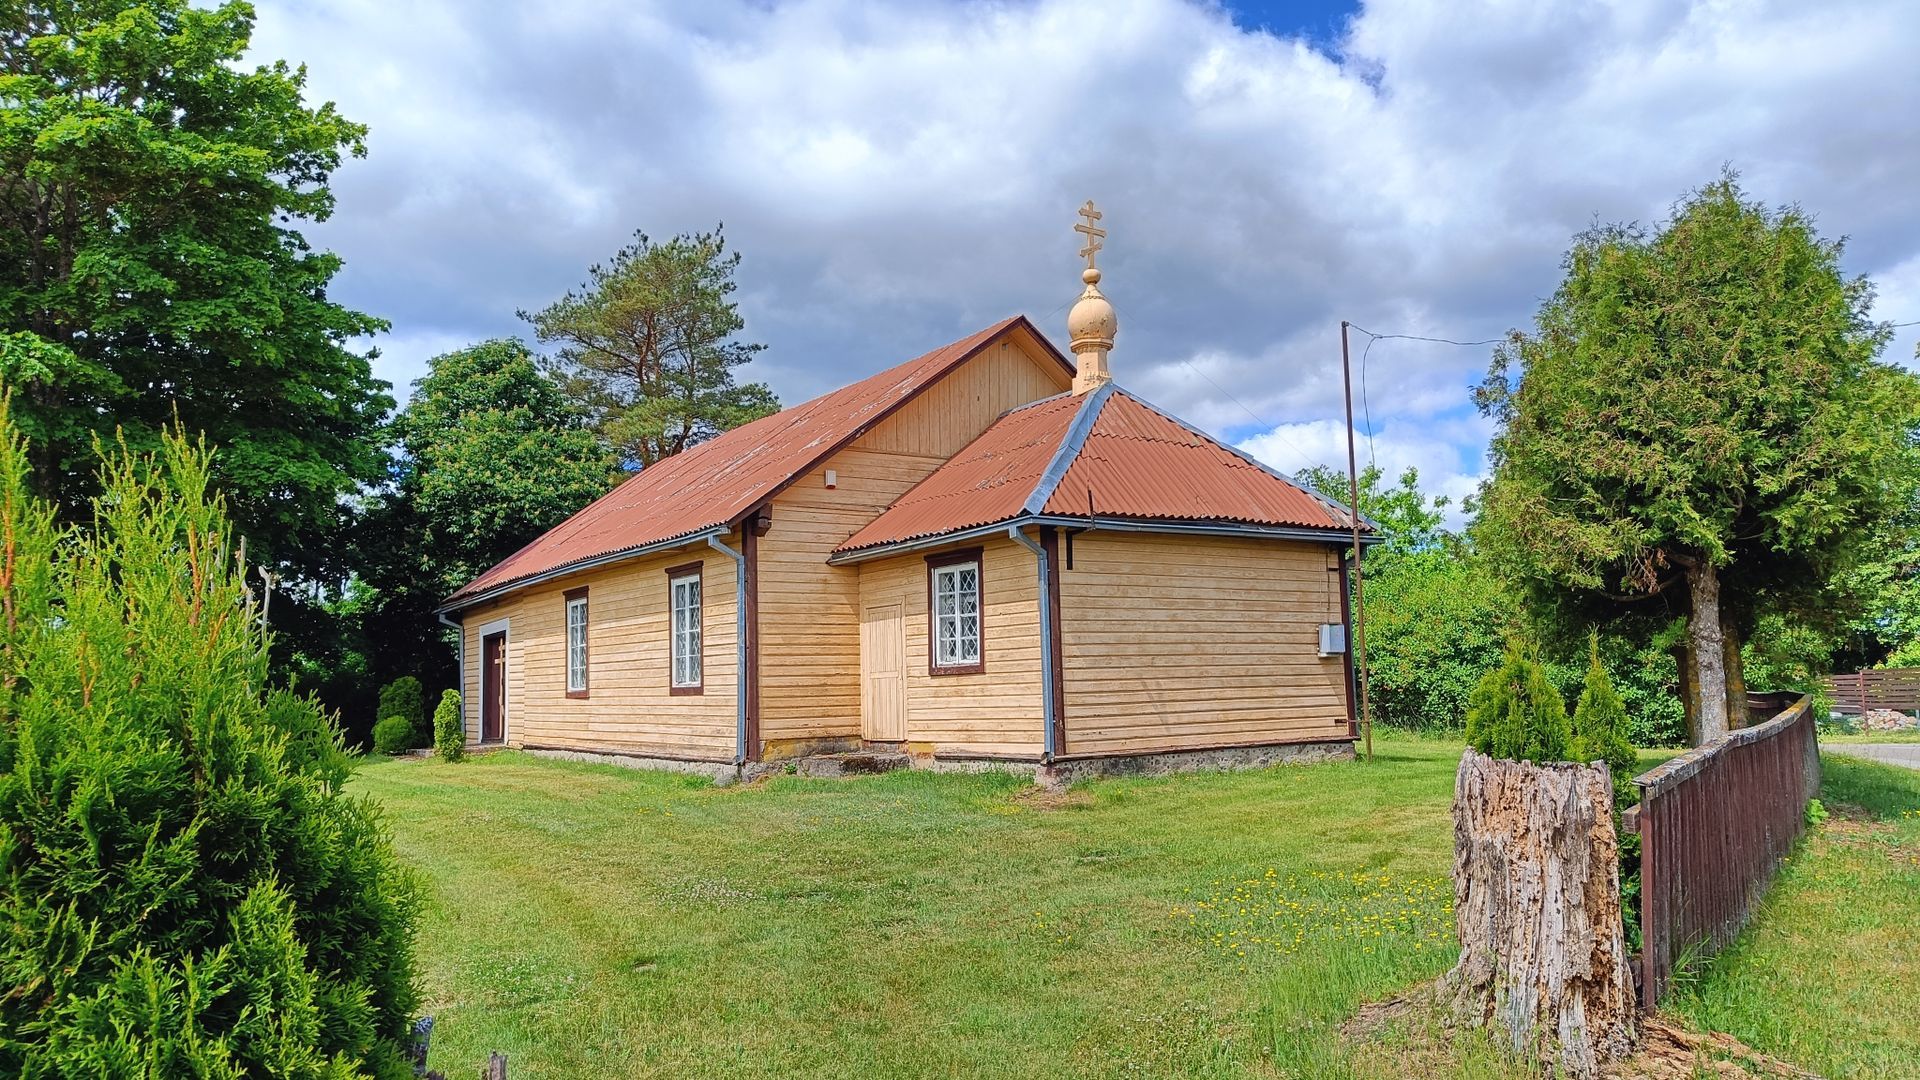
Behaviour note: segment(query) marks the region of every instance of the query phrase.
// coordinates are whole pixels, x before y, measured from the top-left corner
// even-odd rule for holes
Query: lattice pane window
[[[963,667],[981,663],[981,631],[978,563],[966,562],[937,567],[934,572],[935,667]]]
[[[673,578],[670,585],[672,604],[672,669],[673,685],[677,687],[700,686],[702,680],[701,653],[701,582],[698,574]]]
[[[587,642],[588,620],[588,603],[585,597],[566,601],[567,659],[567,689],[574,692],[585,691],[587,687],[588,659]]]

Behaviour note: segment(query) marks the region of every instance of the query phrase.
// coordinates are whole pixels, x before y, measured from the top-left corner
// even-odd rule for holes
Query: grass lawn
[[[387,806],[399,847],[429,888],[418,953],[435,1030],[433,1066],[468,1075],[492,1048],[509,1053],[514,1080],[671,1075],[963,1076],[1402,1076],[1392,1040],[1343,1053],[1334,1027],[1363,1002],[1390,996],[1446,969],[1452,961],[1449,805],[1459,744],[1382,738],[1377,762],[1097,783],[1049,797],[1016,778],[898,773],[849,781],[779,780],[724,790],[692,778],[495,753],[455,766],[406,759],[365,764],[354,786]],[[1868,867],[1879,911],[1856,916],[1881,928],[1875,940],[1827,942],[1831,962],[1803,963],[1827,937],[1814,928],[1839,884],[1819,860],[1841,857],[1840,815],[1789,871],[1760,929],[1685,993],[1686,1015],[1838,1076],[1897,1076],[1916,1052],[1910,1006],[1885,997],[1904,977],[1910,1004],[1920,907],[1911,842],[1920,820],[1899,818],[1920,796],[1871,765],[1830,762],[1834,790],[1889,814],[1909,863]],[[1521,1075],[1472,1045],[1421,1069],[1434,1078]],[[1850,1015],[1820,1014],[1823,993],[1847,1002]],[[1779,1011],[1753,995],[1778,980]],[[1855,1026],[1871,1036],[1863,1050],[1838,1034]],[[1849,967],[1853,950],[1878,965]]]
[[[1920,773],[1827,754],[1823,759],[1823,800],[1831,815],[1788,860],[1748,933],[1669,1000],[1667,1009],[1697,1027],[1733,1032],[1752,1045],[1829,1077],[1920,1077]]]
[[[1271,1074],[1325,1053],[1332,1023],[1361,1003],[1445,970],[1451,958],[1449,798],[1458,745],[1386,740],[1375,761],[1157,780],[1107,781],[1049,799],[1018,778],[904,772],[849,781],[777,780],[759,787],[722,789],[685,777],[495,753],[456,766],[403,759],[366,764],[354,785],[387,806],[399,847],[431,888],[418,951],[436,1028],[433,1066],[465,1076],[494,1048],[509,1053],[514,1080],[704,1074],[950,1076]]]

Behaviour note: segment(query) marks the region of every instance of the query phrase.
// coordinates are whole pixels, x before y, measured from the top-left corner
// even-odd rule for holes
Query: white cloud
[[[1427,423],[1419,426],[1396,424],[1382,426],[1370,437],[1363,431],[1356,437],[1355,452],[1360,469],[1377,464],[1390,484],[1409,469],[1417,470],[1421,491],[1447,498],[1446,519],[1450,528],[1464,528],[1463,501],[1476,493],[1484,473],[1484,458],[1468,448],[1485,442],[1485,424],[1477,419]],[[1244,438],[1238,448],[1283,472],[1293,473],[1314,465],[1328,466],[1343,474],[1347,471],[1347,430],[1344,423],[1331,419],[1280,425]]]
[[[312,235],[347,258],[337,295],[396,324],[381,370],[402,387],[444,343],[526,331],[512,312],[551,301],[641,228],[657,236],[724,222],[744,260],[740,296],[752,336],[771,345],[754,371],[796,401],[1024,309],[1055,334],[1078,287],[1072,210],[1090,195],[1108,211],[1107,289],[1121,316],[1115,374],[1147,396],[1215,430],[1280,432],[1305,443],[1340,417],[1338,323],[1472,341],[1524,324],[1554,283],[1568,237],[1596,219],[1650,219],[1730,161],[1758,197],[1812,208],[1828,234],[1852,236],[1847,268],[1881,279],[1883,318],[1920,320],[1920,139],[1903,138],[1899,118],[1920,114],[1909,46],[1920,37],[1920,6],[1892,0],[1561,3],[1374,0],[1352,20],[1331,54],[1290,38],[1239,30],[1224,10],[1172,0],[1051,0],[943,5],[822,0],[656,3],[477,4],[463,0],[262,2],[255,53],[307,62],[314,96],[371,125],[370,158],[338,173],[339,213]],[[1425,454],[1456,489],[1478,473],[1484,426],[1454,423],[1489,351],[1387,339],[1366,357],[1377,452]],[[1894,354],[1910,358],[1916,332],[1906,329]]]

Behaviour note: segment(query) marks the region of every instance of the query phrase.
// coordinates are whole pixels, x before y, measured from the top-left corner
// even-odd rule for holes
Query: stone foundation
[[[558,749],[526,748],[528,754],[562,760],[673,772],[709,777],[719,787],[783,774],[832,779],[868,775],[909,767],[944,773],[972,774],[998,772],[1029,777],[1044,787],[1059,789],[1080,781],[1109,777],[1157,777],[1189,772],[1255,769],[1281,764],[1307,764],[1356,758],[1353,743],[1343,740],[1056,760],[1051,766],[1034,761],[946,757],[878,748],[808,754],[736,765],[728,762],[695,761],[642,755]]]
[[[566,761],[617,766],[627,768],[673,772],[707,777],[720,786],[740,780],[741,768],[729,762],[698,761],[632,754],[595,752],[564,749],[548,749],[527,747],[524,752],[534,756]]]
[[[1356,755],[1352,741],[1297,743],[1090,758],[1056,760],[1051,766],[1035,769],[1035,781],[1043,786],[1061,788],[1083,780],[1111,777],[1154,777],[1201,771],[1227,771],[1263,768],[1281,764],[1310,764],[1319,762],[1353,760]]]

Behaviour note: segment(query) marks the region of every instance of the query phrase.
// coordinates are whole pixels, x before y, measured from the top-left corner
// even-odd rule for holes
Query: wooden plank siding
[[[478,741],[480,628],[503,618],[510,620],[507,649],[506,742],[510,745],[602,751],[702,760],[732,761],[736,742],[735,672],[736,668],[735,563],[702,543],[538,584],[505,600],[464,611],[466,724],[468,741]],[[702,563],[702,693],[676,696],[669,693],[669,608],[667,567]],[[588,590],[589,689],[585,698],[571,698],[566,694],[564,593],[585,586]],[[737,531],[727,542],[738,549]]]
[[[863,608],[899,603],[904,613],[906,739],[910,747],[939,755],[1038,758],[1043,748],[1043,708],[1035,556],[1004,537],[874,560],[857,566]],[[928,554],[975,544],[982,546],[982,631],[985,669],[977,674],[931,675],[928,621]]]
[[[860,737],[860,615],[863,593],[859,568],[826,565],[831,551],[1012,408],[1066,390],[1071,377],[1018,332],[989,347],[879,425],[794,483],[772,501],[772,529],[759,541],[760,733],[768,756],[777,757],[815,740]],[[825,473],[834,470],[836,487],[826,488]],[[925,596],[918,601],[924,619]]]
[[[1347,733],[1347,693],[1344,663],[1340,657],[1318,657],[1318,626],[1341,619],[1339,584],[1327,546],[1310,543],[1093,531],[1073,537],[1073,568],[1061,574],[1061,627],[1066,737],[1061,756],[1163,751],[1341,737]]]

